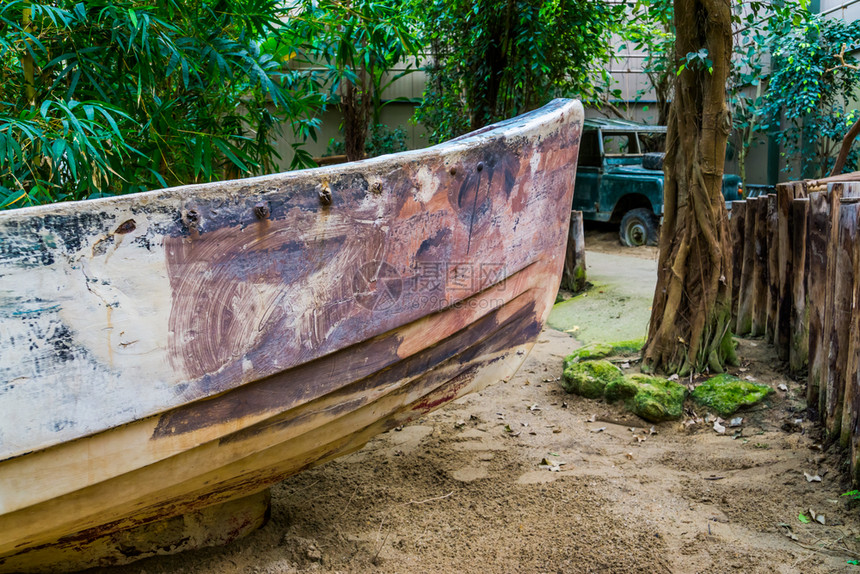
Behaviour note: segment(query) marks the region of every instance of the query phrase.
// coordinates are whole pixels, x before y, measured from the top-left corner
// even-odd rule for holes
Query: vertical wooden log
[[[777,269],[778,279],[778,296],[776,313],[774,343],[777,355],[782,360],[788,360],[791,334],[790,323],[792,303],[791,289],[792,265],[792,248],[793,243],[791,233],[793,226],[791,220],[791,201],[797,197],[806,196],[805,188],[803,183],[789,183],[777,185],[778,237]]]
[[[767,264],[768,268],[767,275],[767,291],[765,329],[765,338],[768,342],[775,343],[774,337],[777,318],[777,309],[778,305],[780,280],[778,264],[778,251],[779,247],[777,199],[776,194],[768,194],[767,199],[767,233],[766,237],[767,249]]]
[[[850,464],[849,468],[851,477],[855,485],[860,481],[860,320],[856,317],[860,309],[860,248],[855,241],[853,248],[852,266],[854,283],[852,291],[852,314],[849,321],[849,329],[842,415],[841,423],[840,444],[848,449]],[[860,198],[860,183],[853,182],[843,184],[843,198]],[[860,205],[858,205],[855,226],[860,227]],[[860,230],[857,230],[855,240],[860,236]]]
[[[830,365],[830,334],[833,329],[834,319],[834,310],[833,301],[836,264],[836,247],[838,239],[838,219],[843,187],[840,183],[828,187],[828,191],[826,195],[829,206],[829,218],[826,248],[826,271],[824,279],[824,289],[825,293],[823,330],[822,334],[823,358],[820,377],[819,398],[820,418],[826,425],[826,417],[828,400],[828,384]]]
[[[791,268],[792,276],[790,282],[793,297],[790,318],[791,336],[789,358],[789,367],[792,373],[798,373],[807,365],[809,349],[809,304],[807,294],[807,279],[809,272],[809,268],[806,249],[807,243],[807,226],[810,200],[806,198],[792,200],[791,213],[792,264]]]
[[[743,259],[740,285],[735,335],[745,335],[750,333],[752,324],[753,284],[755,261],[755,226],[758,198],[747,200],[744,231]]]
[[[850,327],[854,304],[854,279],[853,260],[857,235],[857,222],[860,211],[860,201],[856,198],[842,198],[837,225],[837,242],[835,252],[835,266],[833,288],[833,308],[834,317],[829,334],[827,386],[827,397],[825,417],[825,425],[830,438],[838,438],[841,433],[846,372],[848,364]]]
[[[819,411],[823,410],[823,404],[819,404],[820,389],[824,379],[825,365],[827,360],[825,338],[825,326],[827,259],[831,220],[829,195],[824,192],[814,192],[809,195],[809,210],[807,228],[807,256],[809,263],[808,295],[809,299],[809,364],[807,394],[807,405]]]
[[[841,423],[840,443],[842,447],[848,448],[851,462],[850,468],[852,479],[856,481],[860,476],[857,475],[857,463],[860,459],[859,445],[855,439],[860,438],[858,431],[858,419],[860,415],[860,366],[860,321],[856,316],[860,302],[860,247],[855,244],[852,250],[852,267],[854,283],[852,289],[853,314],[848,322],[848,341],[842,418]],[[860,221],[855,220],[855,226],[860,226]],[[860,218],[860,207],[856,213]]]
[[[561,287],[576,293],[584,289],[586,282],[585,244],[582,211],[571,211],[570,222]]]
[[[740,289],[742,278],[744,246],[744,238],[746,215],[746,201],[733,201],[732,205],[730,225],[731,231],[733,254],[732,253],[733,263],[732,306],[732,321],[736,327],[737,321]]]
[[[756,201],[755,228],[754,234],[755,257],[753,272],[753,295],[751,336],[763,336],[765,332],[767,313],[768,278],[767,237],[768,224],[767,220],[768,198],[763,196]]]

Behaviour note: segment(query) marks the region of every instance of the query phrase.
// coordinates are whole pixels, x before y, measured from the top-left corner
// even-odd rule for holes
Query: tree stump
[[[752,324],[750,334],[754,336],[761,336],[765,335],[766,322],[767,318],[768,272],[767,241],[768,225],[767,215],[768,211],[768,197],[761,197],[756,202],[755,226],[754,237],[755,257],[753,271],[753,283]]]
[[[792,243],[790,250],[792,254],[791,277],[792,303],[790,318],[790,329],[791,333],[789,355],[789,367],[792,373],[798,373],[807,365],[809,349],[809,304],[807,294],[807,279],[809,272],[808,260],[806,251],[807,243],[807,226],[810,200],[806,198],[793,199],[791,207]]]
[[[809,343],[808,354],[809,362],[807,396],[807,405],[820,411],[823,407],[823,403],[819,405],[820,395],[827,357],[825,339],[826,280],[828,267],[828,249],[831,221],[829,196],[824,192],[814,192],[809,194],[809,209],[807,227],[807,243],[806,250],[809,267],[808,295],[809,303]]]
[[[753,281],[755,266],[755,227],[758,198],[753,198],[746,201],[746,211],[744,225],[743,255],[741,267],[741,273],[738,297],[738,306],[736,314],[736,325],[735,334],[741,336],[750,333],[752,325],[753,287]]]
[[[738,313],[739,297],[742,277],[746,213],[746,201],[733,201],[732,206],[730,223],[732,244],[733,280],[732,287],[732,324],[736,325]]]
[[[583,217],[581,211],[571,211],[570,222],[563,274],[561,286],[566,289],[575,293],[584,289],[586,284],[585,242],[584,238]]]

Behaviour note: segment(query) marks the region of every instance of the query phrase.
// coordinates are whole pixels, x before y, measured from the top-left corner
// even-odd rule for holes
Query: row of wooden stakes
[[[818,415],[826,430],[829,443],[837,442],[850,453],[850,471],[854,482],[860,482],[860,310],[860,248],[857,242],[860,223],[860,172],[832,180],[794,182],[777,185],[776,193],[732,203],[730,226],[733,244],[733,313],[736,335],[762,336],[774,345],[780,359],[787,361],[791,372],[797,374],[807,373],[807,403]]]

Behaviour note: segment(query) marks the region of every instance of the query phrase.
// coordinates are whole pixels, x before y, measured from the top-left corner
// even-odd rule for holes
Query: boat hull
[[[65,557],[95,540],[256,493],[296,472],[360,448],[370,438],[489,383],[510,378],[523,361],[547,317],[560,281],[582,117],[578,102],[556,101],[543,109],[426,150],[303,172],[153,192],[136,196],[8,212],[0,220],[0,325],[14,334],[2,343],[0,409],[9,416],[0,431],[0,571],[52,569]],[[93,555],[90,564],[118,563],[122,557]]]

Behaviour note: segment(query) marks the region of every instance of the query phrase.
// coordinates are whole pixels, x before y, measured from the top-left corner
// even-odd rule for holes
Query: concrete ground
[[[598,342],[611,342],[641,338],[646,336],[657,275],[657,261],[592,251],[586,251],[587,279],[593,287],[565,301],[555,305],[548,319],[548,326],[571,335],[583,344]]]

